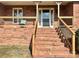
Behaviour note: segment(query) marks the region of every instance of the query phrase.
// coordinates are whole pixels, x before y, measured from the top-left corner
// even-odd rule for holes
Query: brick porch
[[[15,27],[14,26],[16,27],[14,28],[10,27],[12,28],[6,27],[8,28],[3,27],[5,28],[0,28],[0,45],[28,45],[29,46],[31,41],[31,37],[34,30],[33,26],[25,26],[25,28],[20,28],[19,24],[18,26],[14,25],[11,26]],[[7,26],[9,26],[8,24]]]

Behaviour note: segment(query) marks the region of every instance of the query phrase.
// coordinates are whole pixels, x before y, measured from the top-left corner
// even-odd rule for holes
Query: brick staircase
[[[61,40],[58,35],[55,29],[49,28],[38,28],[36,38],[34,42],[35,42],[34,45],[34,56],[32,57],[71,57],[72,55],[71,53],[70,55],[69,49],[65,47],[64,48],[64,43],[61,42]]]

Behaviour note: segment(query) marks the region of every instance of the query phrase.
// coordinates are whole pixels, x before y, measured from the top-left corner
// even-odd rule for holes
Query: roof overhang
[[[5,5],[35,5],[35,2],[34,4],[35,1],[0,1],[0,3],[4,4]],[[39,5],[56,5],[56,1],[38,1],[40,2]],[[69,1],[63,1],[62,4],[63,5],[67,4]]]

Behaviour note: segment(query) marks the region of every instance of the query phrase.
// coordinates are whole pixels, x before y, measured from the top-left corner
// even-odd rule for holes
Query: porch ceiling
[[[0,3],[4,4],[5,5],[34,5],[36,4],[32,1],[0,1]],[[56,1],[43,1],[38,5],[56,5]],[[66,1],[62,3],[64,5],[68,3],[70,1]]]

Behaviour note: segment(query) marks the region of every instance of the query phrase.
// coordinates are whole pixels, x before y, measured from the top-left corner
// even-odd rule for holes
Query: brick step
[[[51,49],[51,46],[53,50],[57,49],[61,49],[59,48],[64,49],[62,48],[67,49],[69,50],[69,48],[64,47],[64,45],[53,46],[52,44],[36,44],[38,45],[34,44],[34,47],[50,47]]]
[[[59,38],[50,38],[49,40],[49,37],[36,37],[35,41],[48,41],[57,42],[61,42],[61,39]]]
[[[40,51],[43,55],[44,52],[48,53],[52,55],[65,55],[70,54],[69,51],[59,50],[53,51],[52,53],[51,49],[47,50],[42,49],[38,49],[36,50],[39,55]]]
[[[61,48],[65,46],[63,45],[54,46],[51,44],[34,44],[34,46],[38,46],[39,47],[40,46],[41,47],[45,46],[43,47],[47,46],[45,47],[50,46],[51,47],[52,45],[52,48]]]
[[[35,50],[39,51],[37,52],[42,51],[50,51],[52,49],[49,47],[40,47],[42,48],[35,47]]]
[[[52,51],[69,51],[69,49],[62,46],[63,47],[57,48],[52,48]],[[60,50],[60,48],[61,48],[61,49]]]
[[[73,57],[72,54],[61,54],[57,55],[58,54],[54,55],[51,55],[55,57],[53,58],[69,58]]]
[[[49,30],[53,31],[57,31],[53,28],[38,28],[38,30],[46,30],[51,31]]]
[[[46,55],[42,54],[42,55],[37,54],[33,56],[36,58],[72,58],[72,54],[62,55],[55,55],[47,54],[49,55],[45,54]]]
[[[39,30],[38,28],[37,32],[56,32],[56,30]]]
[[[48,49],[49,47],[52,48],[52,44],[42,44],[44,45],[40,44],[36,45],[35,43],[34,47],[40,48],[39,47],[43,48],[47,47]],[[39,45],[40,46],[38,46],[38,45]]]
[[[65,55],[63,56],[67,55],[71,55],[72,54],[68,51],[52,51],[51,54],[54,55]]]
[[[60,36],[56,35],[52,35],[54,34],[50,35],[52,34],[48,35],[44,34],[46,35],[38,34],[37,33],[36,37],[52,37],[56,38]]]
[[[50,38],[61,39],[59,37],[55,36],[36,36],[36,38],[45,38],[43,39],[47,38]],[[49,40],[50,40],[51,39],[49,39]]]
[[[48,37],[50,36],[44,37],[45,36],[39,37],[39,36],[35,38],[40,39],[49,39],[49,40],[53,39],[62,40],[58,37]]]
[[[36,58],[48,58],[52,57],[49,52],[45,52],[41,53],[43,52],[38,53],[36,50],[33,57]]]
[[[51,51],[35,51],[35,56],[38,57],[45,57],[43,58],[48,57],[67,57],[72,55],[69,53],[67,53],[63,52],[58,54],[54,54],[54,52],[52,55]]]
[[[47,44],[48,45],[52,44],[52,46],[57,46],[64,45],[64,43],[58,42],[41,42],[43,41],[40,42],[39,41],[35,42],[36,45],[40,44],[41,45],[45,44],[43,45]]]
[[[60,47],[60,48],[52,48],[52,46],[46,46],[46,45],[42,46],[39,45],[39,47],[38,46],[35,46],[35,49],[37,49],[38,50],[39,49],[39,50],[51,49],[51,51],[69,51],[69,49],[62,46],[62,48]],[[40,47],[40,48],[39,47]],[[61,48],[61,49],[60,48]]]
[[[49,32],[51,31],[47,32],[48,31],[44,32],[37,31],[37,34],[41,34],[39,33],[44,34],[59,34],[56,32]]]
[[[67,49],[60,49],[52,50],[52,48],[48,47],[43,47],[41,48],[35,47],[35,50],[40,51],[51,51],[53,53],[69,53],[69,50]]]
[[[55,31],[46,31],[44,30],[45,31],[40,30],[42,31],[38,30],[37,33],[58,33]]]
[[[53,35],[51,36],[56,35],[58,36],[58,34],[56,33],[37,33],[37,35],[46,35],[50,36]]]
[[[34,40],[41,41],[60,41],[61,43],[61,39],[57,37],[53,38],[55,37],[36,37],[36,39]]]
[[[54,35],[52,34],[57,35],[59,34],[55,32],[56,33],[52,32],[48,33],[49,32],[46,33],[42,32],[44,33],[39,33],[41,32],[35,34],[40,35],[40,34],[45,35]]]
[[[52,44],[52,46],[57,46],[64,45],[64,43],[58,42],[46,41],[36,41],[35,45],[36,44],[43,44],[41,45],[46,44],[50,44],[48,45]]]
[[[36,43],[37,41],[42,42],[55,42],[60,43],[62,41],[53,39],[50,40],[46,39],[48,40],[44,39],[38,39],[36,40],[35,38]]]
[[[66,54],[68,55],[53,55],[55,59],[56,58],[70,58],[74,57],[70,54]]]
[[[67,50],[63,50],[65,49],[61,50],[53,50],[51,51],[53,55],[60,55],[69,54],[71,53]]]

